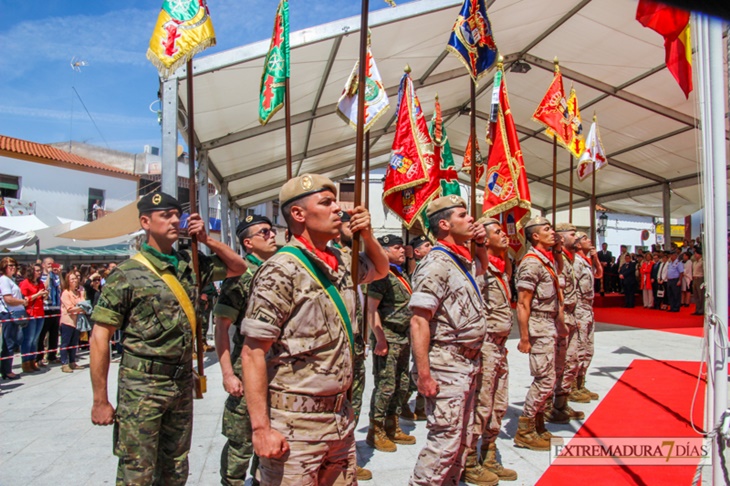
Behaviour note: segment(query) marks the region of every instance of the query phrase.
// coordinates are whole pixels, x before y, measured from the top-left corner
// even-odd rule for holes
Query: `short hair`
[[[536,226],[531,226],[527,228],[525,228],[525,235],[526,241],[532,244],[532,235],[534,235],[538,231],[541,226],[539,225],[534,225]]]
[[[293,221],[291,218],[291,211],[292,207],[296,205],[302,207],[303,205],[313,194],[305,196],[289,202],[281,207],[281,213],[286,223],[288,228],[291,228]],[[243,238],[241,238],[242,243]]]
[[[435,235],[438,235],[439,229],[439,222],[442,220],[450,220],[450,219],[456,208],[449,208],[435,213],[428,217],[429,229],[430,232]]]

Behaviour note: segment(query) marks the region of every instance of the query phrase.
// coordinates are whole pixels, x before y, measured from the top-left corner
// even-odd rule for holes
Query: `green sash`
[[[354,358],[353,335],[350,317],[341,294],[328,277],[317,266],[313,264],[308,256],[300,248],[292,246],[285,246],[279,250],[279,253],[285,253],[291,256],[301,264],[307,271],[320,285],[325,291],[336,309],[347,336],[352,358]]]

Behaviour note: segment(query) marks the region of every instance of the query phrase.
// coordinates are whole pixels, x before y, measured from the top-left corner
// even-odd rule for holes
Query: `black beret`
[[[240,239],[243,232],[248,228],[254,225],[265,223],[269,224],[269,226],[272,226],[272,222],[267,217],[253,214],[255,215],[247,215],[236,227],[236,236]]]
[[[148,212],[176,209],[182,214],[183,211],[182,206],[178,200],[172,196],[160,191],[150,193],[144,196],[138,201],[137,206],[140,215],[144,213],[150,213]]]
[[[414,250],[421,246],[429,241],[427,237],[422,235],[423,236],[418,236],[411,239],[409,243],[409,244]]]
[[[386,247],[397,245],[403,245],[403,240],[401,237],[391,234],[390,234],[377,238],[377,239],[381,246]]]
[[[344,211],[340,211],[339,213],[339,217],[340,217],[342,223],[350,222],[351,218],[350,214],[348,212]]]

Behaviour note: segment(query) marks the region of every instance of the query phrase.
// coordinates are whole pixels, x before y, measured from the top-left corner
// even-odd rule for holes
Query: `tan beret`
[[[481,225],[486,226],[493,224],[501,225],[500,221],[494,218],[490,217],[483,217],[478,220],[477,221],[476,223]]]
[[[317,174],[304,174],[304,175],[292,178],[283,185],[280,191],[279,196],[280,206],[283,207],[292,202],[303,197],[327,190],[332,192],[337,196],[337,189],[334,183],[327,177]]]
[[[557,232],[564,232],[577,231],[577,229],[572,223],[562,222],[556,224],[556,228],[555,228]]]
[[[450,196],[445,196],[434,199],[427,207],[426,212],[427,217],[430,217],[438,212],[457,207],[461,207],[466,208],[467,206],[464,199],[455,195],[448,195]]]
[[[549,220],[541,216],[538,216],[528,221],[526,225],[523,227],[526,229],[534,226],[538,226],[549,225],[551,224]]]
[[[584,238],[588,238],[588,236],[585,232],[579,231],[576,234],[576,242]]]

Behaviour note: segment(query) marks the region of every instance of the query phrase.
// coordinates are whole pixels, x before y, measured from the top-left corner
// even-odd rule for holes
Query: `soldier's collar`
[[[264,261],[260,259],[251,253],[247,253],[246,256],[246,260],[254,265],[258,267],[262,265],[263,265]]]
[[[160,263],[159,267],[163,269],[167,263],[172,266],[177,269],[179,262],[179,258],[175,252],[171,254],[165,254],[154,248],[149,245],[145,242],[146,243],[142,243],[141,250],[147,253],[151,256],[155,258]]]

